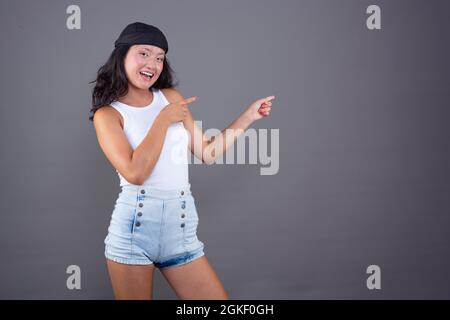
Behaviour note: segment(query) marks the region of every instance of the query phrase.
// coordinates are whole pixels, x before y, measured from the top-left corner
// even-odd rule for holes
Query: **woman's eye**
[[[142,52],[140,54],[145,56],[149,56],[146,54],[148,53]],[[163,58],[159,58],[158,57],[159,61],[163,62],[165,60]]]

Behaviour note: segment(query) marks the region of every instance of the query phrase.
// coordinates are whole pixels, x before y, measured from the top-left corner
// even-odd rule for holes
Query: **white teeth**
[[[147,72],[143,71],[145,72],[139,72],[142,74],[146,75],[150,77],[153,77],[153,73]]]

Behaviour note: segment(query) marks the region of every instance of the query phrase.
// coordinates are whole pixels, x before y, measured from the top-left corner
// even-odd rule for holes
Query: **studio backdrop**
[[[257,98],[276,95],[270,116],[252,125],[233,147],[234,153],[209,166],[194,160],[189,165],[189,177],[199,214],[198,236],[209,259],[232,299],[385,299],[450,298],[450,125],[450,48],[449,1],[281,0],[212,1],[202,0],[53,1],[9,0],[0,3],[1,71],[0,299],[113,299],[107,271],[103,244],[115,199],[120,191],[118,175],[100,148],[89,114],[93,84],[98,68],[104,64],[120,31],[129,23],[140,21],[158,26],[168,37],[170,49],[167,55],[179,84],[177,88],[185,97],[198,96],[199,101],[188,106],[207,136],[216,135]],[[154,299],[176,299],[160,272],[155,272]]]

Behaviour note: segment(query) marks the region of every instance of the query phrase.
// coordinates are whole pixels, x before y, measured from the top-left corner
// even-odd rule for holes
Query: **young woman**
[[[115,47],[108,60],[98,71],[96,83],[92,93],[92,106],[90,119],[94,125],[99,145],[109,161],[118,173],[121,189],[113,210],[105,241],[105,254],[109,274],[116,299],[152,299],[152,283],[154,270],[157,266],[180,299],[228,299],[228,295],[204,253],[204,244],[197,238],[198,214],[188,178],[188,149],[204,163],[211,164],[233,144],[239,135],[255,121],[269,115],[274,95],[253,102],[228,128],[234,134],[230,136],[223,132],[209,140],[197,126],[187,105],[196,101],[196,97],[185,98],[174,88],[172,72],[167,58],[168,44],[165,36],[157,27],[139,22],[127,25],[115,42]]]

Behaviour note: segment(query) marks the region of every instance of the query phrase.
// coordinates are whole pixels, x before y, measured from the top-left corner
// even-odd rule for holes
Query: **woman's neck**
[[[136,107],[144,107],[150,105],[153,101],[153,93],[151,89],[147,90],[134,89],[130,86],[127,94],[124,96],[118,99],[118,101],[131,106]]]

